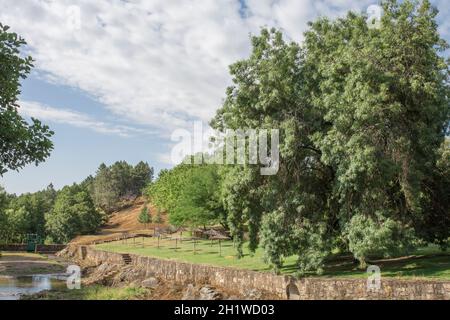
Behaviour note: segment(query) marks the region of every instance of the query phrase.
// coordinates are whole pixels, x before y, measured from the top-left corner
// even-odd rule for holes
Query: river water
[[[21,295],[25,295],[38,293],[42,291],[56,289],[61,289],[66,288],[66,281],[67,275],[55,274],[57,275],[38,275],[14,277],[0,277],[0,300],[19,300]]]

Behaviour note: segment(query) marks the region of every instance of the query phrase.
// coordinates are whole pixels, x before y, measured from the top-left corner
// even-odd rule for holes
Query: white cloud
[[[55,108],[35,102],[25,101],[21,101],[19,111],[22,115],[40,119],[40,120],[70,125],[76,127],[89,129],[99,133],[116,135],[124,137],[140,134],[150,134],[151,132],[136,128],[117,124],[108,123],[94,119],[89,116],[69,109]]]
[[[194,119],[208,121],[214,114],[223,99],[226,86],[230,83],[228,65],[239,59],[247,56],[250,48],[249,33],[258,33],[261,26],[274,26],[283,28],[291,39],[300,40],[309,20],[320,14],[337,15],[357,7],[364,9],[366,5],[356,0],[319,1],[311,0],[247,0],[247,18],[241,17],[239,0],[192,0],[178,1],[156,0],[117,0],[103,1],[81,0],[77,1],[61,0],[0,0],[0,21],[9,25],[27,40],[38,69],[49,74],[49,79],[82,89],[103,103],[108,110],[126,120],[159,128],[163,132],[178,127],[188,127],[187,122]],[[67,15],[74,10],[68,10],[74,3],[80,7],[80,29],[73,28],[76,17]]]
[[[160,163],[164,165],[168,165],[172,166],[177,164],[179,163],[173,163],[170,152],[165,152],[167,153],[157,153],[156,156],[156,160]]]

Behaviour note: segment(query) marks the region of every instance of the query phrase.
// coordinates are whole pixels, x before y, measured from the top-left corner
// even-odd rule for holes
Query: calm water
[[[66,288],[66,275],[34,275],[30,276],[12,277],[4,278],[0,277],[0,300],[16,300],[20,299],[20,296],[26,294],[32,294],[47,290],[59,288],[58,289]]]

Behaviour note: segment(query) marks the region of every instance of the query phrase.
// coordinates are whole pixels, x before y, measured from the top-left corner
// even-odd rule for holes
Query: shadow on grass
[[[382,276],[393,277],[418,277],[441,278],[450,278],[450,254],[442,253],[430,255],[414,255],[388,259],[371,259],[368,264],[376,265],[381,268]],[[360,268],[358,263],[349,256],[336,256],[328,261],[325,267],[323,276],[328,277],[367,277],[366,270]]]
[[[271,268],[263,262],[263,252],[260,247],[255,254],[250,254],[248,247],[244,246],[244,257],[240,261],[236,257],[236,252],[231,241],[225,241],[221,243],[221,257],[219,253],[219,247],[216,242],[212,246],[210,241],[197,241],[196,246],[196,253],[194,254],[194,241],[185,240],[175,249],[174,242],[161,244],[161,251],[156,249],[155,243],[146,244],[146,248],[138,249],[136,253],[169,259],[174,258],[180,261],[195,263],[202,263],[221,266],[227,266],[259,271],[267,271],[271,272]],[[430,278],[450,280],[450,253],[441,252],[437,246],[420,247],[413,255],[386,259],[376,258],[369,260],[368,264],[380,266],[383,277]],[[349,253],[333,255],[327,259],[322,277],[338,277],[367,278],[366,269],[359,268],[359,263]],[[280,270],[282,274],[294,274],[299,270],[296,262],[297,256],[285,258],[285,264]],[[116,251],[123,252],[129,250],[125,247],[107,245],[102,247],[110,251]],[[305,276],[319,276],[315,273],[305,273]]]

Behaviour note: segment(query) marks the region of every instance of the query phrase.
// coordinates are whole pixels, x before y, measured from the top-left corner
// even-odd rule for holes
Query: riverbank
[[[27,295],[31,295],[48,290],[64,290],[66,287],[65,274],[67,265],[69,264],[69,261],[53,255],[46,255],[22,252],[2,252],[0,259],[0,300],[17,300]]]
[[[25,295],[21,297],[21,300],[146,300],[151,299],[152,291],[141,287],[125,287],[119,288],[96,285],[84,286],[79,289],[68,290],[66,289],[61,289],[49,290],[29,295]]]
[[[201,287],[195,288],[178,285],[169,281],[159,281],[155,279],[151,281],[129,281],[136,273],[131,269],[123,269],[115,264],[107,264],[100,266],[84,263],[68,257],[39,255],[31,253],[3,252],[0,262],[2,269],[0,275],[0,300],[128,300],[169,300],[192,299],[196,298],[195,292],[199,292],[203,288],[203,297],[224,297],[211,289]],[[64,275],[68,265],[80,265],[82,272],[80,289],[68,289]]]
[[[18,252],[2,252],[0,259],[0,277],[6,277],[13,276],[15,277],[39,274],[50,274],[65,273],[68,262],[62,258],[51,255],[45,255],[32,253]]]

